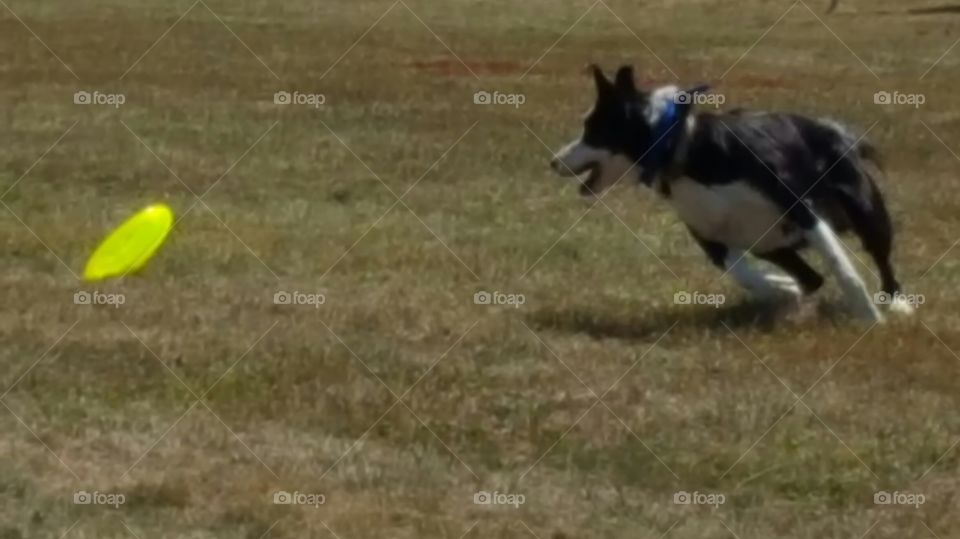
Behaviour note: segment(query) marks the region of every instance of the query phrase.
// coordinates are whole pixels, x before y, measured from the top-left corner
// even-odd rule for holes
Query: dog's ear
[[[598,96],[606,95],[609,94],[613,87],[612,83],[607,79],[602,69],[597,64],[591,64],[587,66],[587,70],[593,77],[596,87]]]
[[[614,86],[620,91],[627,94],[634,94],[637,90],[634,78],[634,74],[632,66],[628,65],[620,67],[615,76]]]

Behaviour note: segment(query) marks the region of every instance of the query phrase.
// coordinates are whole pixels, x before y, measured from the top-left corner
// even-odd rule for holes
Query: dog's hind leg
[[[856,315],[864,319],[876,322],[882,321],[882,317],[864,283],[846,253],[843,245],[828,223],[815,215],[810,210],[806,209],[813,222],[807,226],[801,223],[806,238],[809,242],[824,258],[834,272],[845,295],[851,303]],[[805,205],[798,203],[797,208]]]
[[[875,187],[871,185],[871,195],[868,201],[841,190],[837,194],[837,199],[843,207],[849,218],[853,230],[860,239],[864,248],[870,255],[880,271],[881,289],[892,311],[902,314],[912,314],[914,308],[905,301],[901,293],[901,286],[895,276],[891,261],[893,233],[890,218],[883,201]]]
[[[798,200],[790,189],[778,188],[784,183],[783,182],[771,184],[774,188],[773,195],[786,210],[785,217],[803,231],[804,238],[825,260],[838,280],[841,288],[857,317],[876,322],[882,321],[882,316],[858,273],[845,252],[845,248],[828,222],[816,215],[807,200]]]

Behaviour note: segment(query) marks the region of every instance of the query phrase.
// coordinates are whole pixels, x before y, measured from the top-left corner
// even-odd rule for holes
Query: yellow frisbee
[[[173,226],[174,219],[173,212],[167,205],[161,203],[148,206],[128,219],[107,236],[91,256],[86,265],[83,278],[88,281],[96,281],[124,275],[141,269],[155,254],[167,237]]]

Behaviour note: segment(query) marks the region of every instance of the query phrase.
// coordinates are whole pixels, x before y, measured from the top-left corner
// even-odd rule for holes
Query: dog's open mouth
[[[598,186],[601,175],[601,170],[599,164],[594,163],[584,168],[578,175],[580,177],[581,181],[579,192],[580,196],[593,196],[598,194],[596,190]]]

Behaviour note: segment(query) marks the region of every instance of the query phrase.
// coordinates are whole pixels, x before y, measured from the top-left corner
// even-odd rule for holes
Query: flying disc
[[[124,275],[141,269],[155,254],[167,237],[173,226],[173,212],[166,204],[154,204],[145,208],[128,219],[108,235],[92,254],[86,265],[84,272],[84,280],[95,281]]]

